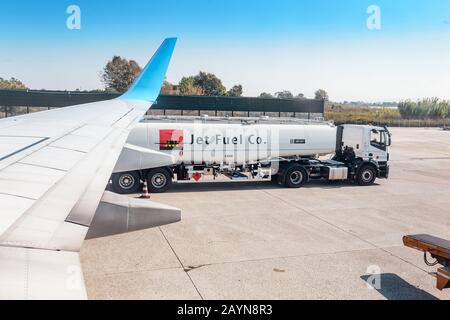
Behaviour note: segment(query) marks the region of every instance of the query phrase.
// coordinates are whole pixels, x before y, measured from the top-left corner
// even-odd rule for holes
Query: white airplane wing
[[[0,299],[86,299],[86,294],[78,253],[86,236],[117,160],[132,128],[142,117],[157,99],[176,43],[176,39],[166,39],[127,93],[114,100],[76,106],[0,120]]]

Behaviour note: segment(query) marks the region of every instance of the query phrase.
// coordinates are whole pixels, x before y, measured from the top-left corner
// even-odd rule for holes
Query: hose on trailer
[[[439,264],[439,261],[437,260],[434,262],[429,262],[427,256],[427,252],[425,252],[424,255],[424,261],[427,266],[432,267],[433,267]]]

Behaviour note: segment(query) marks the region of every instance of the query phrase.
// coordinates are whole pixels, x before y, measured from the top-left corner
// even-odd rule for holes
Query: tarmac
[[[404,235],[425,233],[450,240],[450,133],[439,129],[392,129],[393,139],[390,180],[378,180],[375,186],[361,187],[344,183],[315,182],[300,189],[286,189],[266,183],[175,184],[167,194],[152,195],[152,200],[174,206],[182,209],[182,221],[176,224],[128,234],[86,241],[81,254],[82,265],[90,299],[287,299],[390,300],[413,299],[450,299],[450,289],[442,291],[436,289],[436,280],[433,274],[438,267],[427,267],[420,252],[404,247],[402,241]]]

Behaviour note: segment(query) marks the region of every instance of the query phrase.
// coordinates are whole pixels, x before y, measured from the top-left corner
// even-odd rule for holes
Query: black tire
[[[359,171],[357,177],[357,181],[358,185],[363,186],[369,186],[374,184],[376,180],[377,176],[377,174],[376,170],[373,166],[369,165],[364,165]]]
[[[140,192],[142,189],[142,185],[140,176],[139,172],[126,172],[124,173],[118,173],[112,175],[112,190],[119,194],[132,194]]]
[[[168,170],[164,168],[157,168],[159,169],[154,169],[148,172],[147,177],[147,184],[150,192],[153,193],[163,193],[167,191],[170,187],[172,184],[172,176]]]
[[[308,180],[308,176],[307,172],[302,166],[298,165],[294,165],[286,170],[284,176],[285,186],[288,188],[299,188],[303,186]]]

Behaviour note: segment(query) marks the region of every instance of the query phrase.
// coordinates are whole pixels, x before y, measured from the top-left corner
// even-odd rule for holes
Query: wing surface
[[[80,286],[70,286],[79,265],[78,253],[89,229],[114,167],[131,130],[157,99],[177,40],[172,38],[165,40],[128,92],[118,99],[70,107],[0,120],[0,298],[6,299],[49,298],[85,298],[84,284]]]

